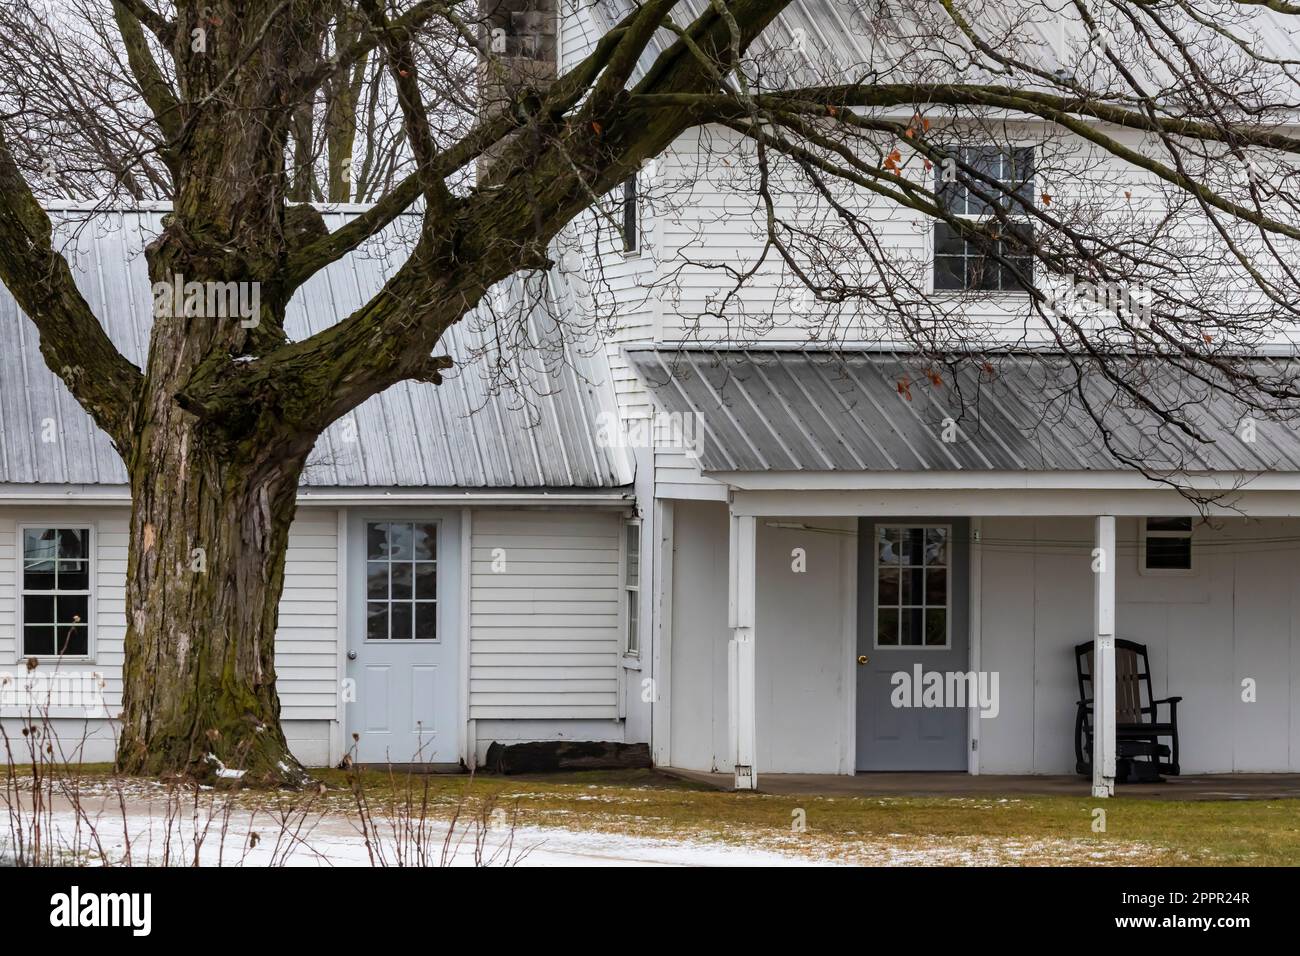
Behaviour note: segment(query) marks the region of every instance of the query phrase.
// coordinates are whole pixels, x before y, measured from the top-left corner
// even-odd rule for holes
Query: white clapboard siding
[[[330,510],[303,509],[291,529],[277,643],[276,666],[284,720],[333,719],[337,694],[337,588],[336,515]],[[89,662],[63,662],[57,667],[61,675],[91,672],[102,675],[101,697],[108,715],[120,713],[126,625],[125,583],[129,544],[129,510],[121,507],[88,508],[53,506],[40,508],[0,507],[0,672],[14,672],[20,649],[17,632],[18,527],[27,524],[92,527],[95,535],[93,612],[94,618],[93,660]],[[3,713],[17,717],[14,707],[6,707]]]
[[[527,511],[479,511],[473,516],[471,566],[470,717],[477,719],[617,718],[620,599],[619,571],[621,518],[604,512]]]
[[[304,508],[299,510],[291,528],[285,568],[285,585],[280,604],[276,646],[277,683],[284,720],[334,719],[338,696],[337,652],[338,619],[338,567],[337,514],[331,509]]]

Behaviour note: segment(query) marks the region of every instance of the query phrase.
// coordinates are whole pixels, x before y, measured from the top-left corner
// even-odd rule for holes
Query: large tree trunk
[[[127,592],[128,626],[124,672],[124,715],[116,763],[123,772],[156,775],[175,772],[206,779],[239,779],[259,786],[301,783],[305,776],[289,752],[280,724],[280,706],[275,686],[274,643],[289,527],[294,514],[301,459],[284,459],[274,440],[258,443],[262,451],[259,460],[229,462],[222,447],[209,447],[191,424],[165,429],[170,438],[151,442],[151,454],[132,463],[133,500]]]

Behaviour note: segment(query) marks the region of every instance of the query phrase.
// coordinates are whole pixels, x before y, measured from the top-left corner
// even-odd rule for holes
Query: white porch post
[[[1109,797],[1114,795],[1116,766],[1115,687],[1116,542],[1115,518],[1112,514],[1096,517],[1095,548],[1093,555],[1094,590],[1093,737],[1093,797]]]
[[[756,520],[754,516],[732,514],[730,521],[729,564],[729,625],[733,634],[728,646],[729,678],[728,682],[730,747],[734,765],[735,790],[751,790],[756,788],[757,776],[755,764],[756,736],[755,630],[756,580]]]

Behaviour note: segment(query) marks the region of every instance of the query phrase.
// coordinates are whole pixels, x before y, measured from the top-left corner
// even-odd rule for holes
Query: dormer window
[[[935,223],[934,286],[936,290],[970,290],[1022,292],[1027,289],[1023,278],[1032,283],[1033,261],[1030,251],[1034,234],[1028,221],[1005,223],[994,219],[995,208],[1012,218],[1023,212],[1023,204],[1033,202],[1034,176],[1033,147],[1000,148],[995,146],[963,147],[960,153],[961,163],[982,175],[965,174],[970,184],[959,180],[952,162],[936,165],[936,193],[941,204],[956,217],[989,224],[999,236],[991,240],[966,238],[947,222]]]

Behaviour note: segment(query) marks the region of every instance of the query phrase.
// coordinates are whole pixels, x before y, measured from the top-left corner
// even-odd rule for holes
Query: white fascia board
[[[1201,513],[1197,504],[1175,490],[1150,488],[1144,489],[993,489],[847,490],[735,490],[732,496],[731,513],[767,517],[924,516],[932,517],[993,516],[1050,516],[1067,517],[1177,515],[1195,516]],[[1207,509],[1210,514],[1226,517],[1300,517],[1300,496],[1293,491],[1242,491],[1230,493]]]
[[[382,505],[431,505],[542,507],[602,507],[624,509],[633,505],[634,496],[625,489],[578,491],[531,491],[520,489],[501,492],[469,490],[375,489],[308,488],[300,490],[297,497],[299,506]],[[131,502],[129,488],[124,485],[0,485],[0,506],[15,505],[67,503],[129,506]]]
[[[873,491],[894,490],[1130,490],[1167,491],[1170,486],[1132,470],[1078,471],[932,470],[928,471],[905,471],[737,472],[703,471],[703,475],[739,490]],[[1175,483],[1201,491],[1225,493],[1273,491],[1300,492],[1300,472],[1270,472],[1234,471],[1230,472],[1188,472],[1171,479]]]

